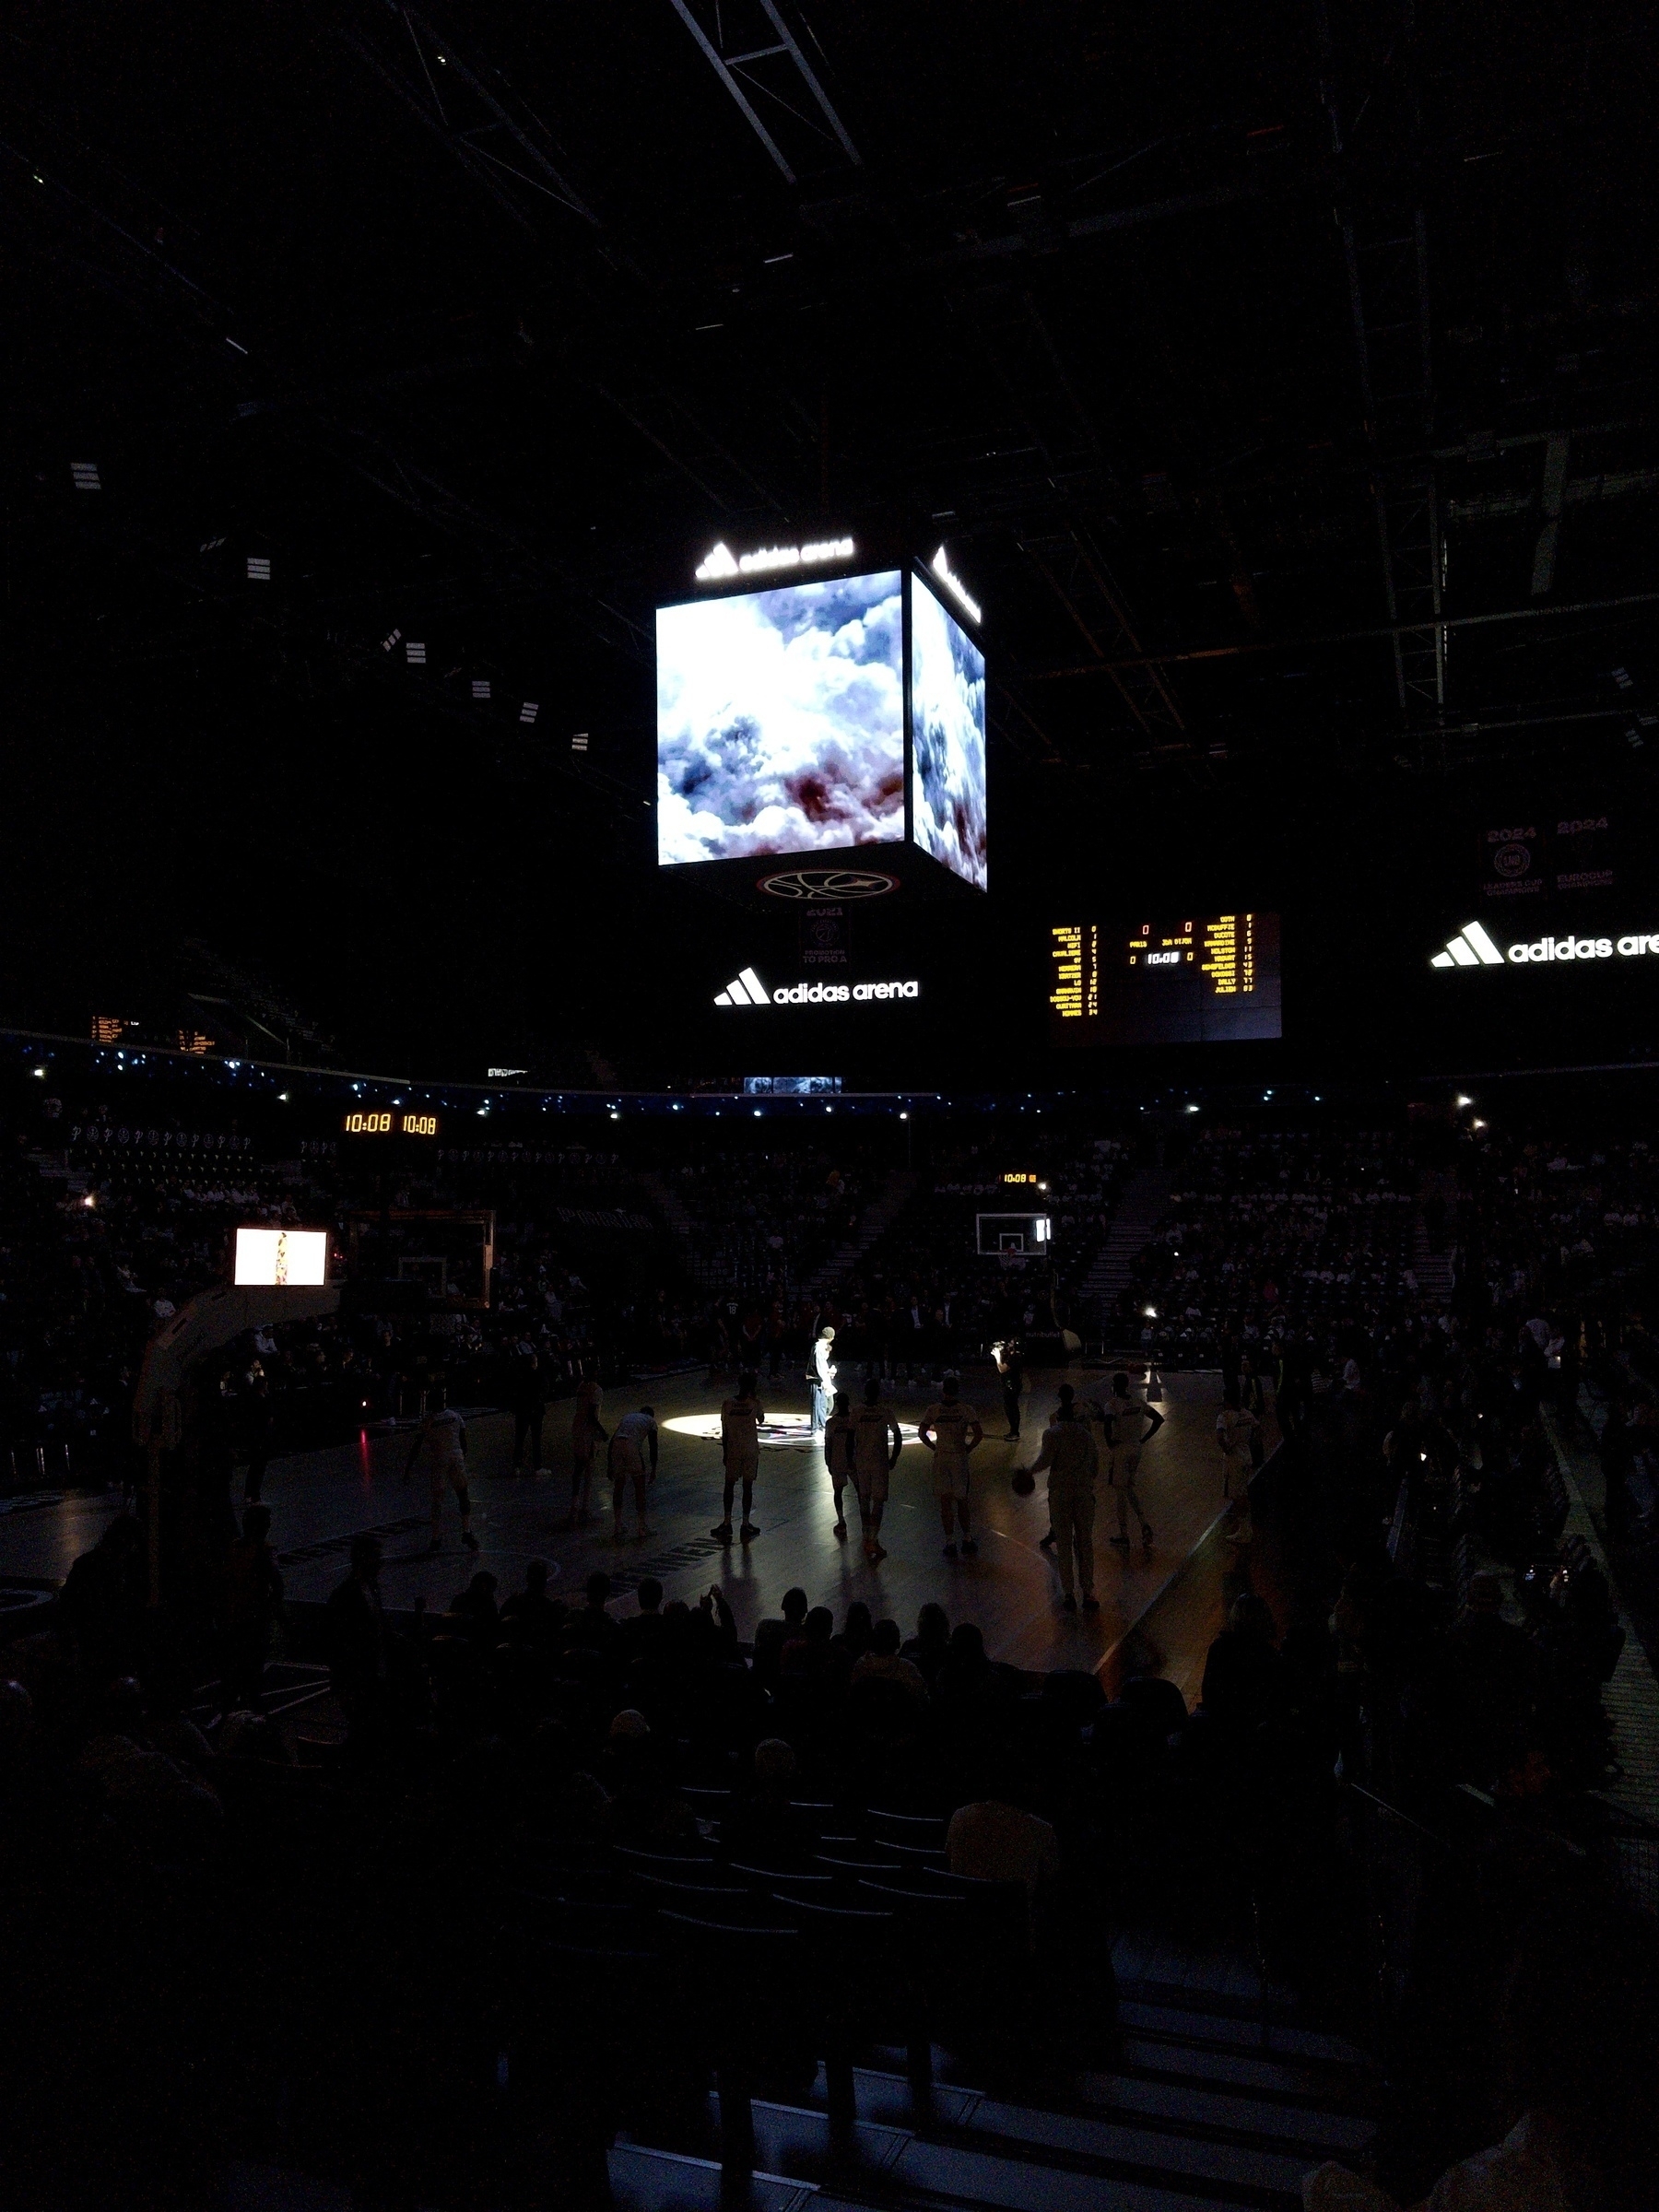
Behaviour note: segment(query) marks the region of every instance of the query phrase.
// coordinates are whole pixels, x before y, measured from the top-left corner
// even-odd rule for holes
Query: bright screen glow
[[[792,584],[767,591],[663,607],[657,611],[658,764],[658,858],[661,865],[827,852],[904,840],[901,575],[888,572]]]
[[[239,1228],[236,1233],[234,1283],[239,1287],[313,1287],[326,1284],[328,1236],[325,1230]]]
[[[985,665],[983,653],[929,589],[917,580],[912,588],[911,685],[912,736],[912,799],[914,844],[977,888],[987,888]]]

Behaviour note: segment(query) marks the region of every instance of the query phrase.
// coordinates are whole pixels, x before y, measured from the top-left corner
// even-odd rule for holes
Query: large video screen
[[[912,584],[911,696],[912,740],[912,793],[913,841],[917,847],[978,888],[987,888],[985,659],[981,650],[919,578]]]
[[[327,1283],[328,1234],[324,1230],[281,1230],[244,1227],[236,1230],[234,1256],[234,1284],[239,1287],[318,1287]]]
[[[1206,917],[1122,923],[1084,921],[1057,924],[1049,932],[1049,1006],[1052,1041],[1063,1044],[1108,1046],[1279,1039],[1282,1034],[1279,917],[1264,912],[1238,912]]]
[[[904,841],[902,578],[895,570],[662,607],[656,614],[659,865],[816,853]]]

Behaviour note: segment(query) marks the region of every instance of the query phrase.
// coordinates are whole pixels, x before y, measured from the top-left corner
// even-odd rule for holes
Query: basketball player
[[[1007,1427],[1006,1441],[1018,1441],[1020,1433],[1020,1400],[1025,1382],[1025,1366],[1022,1349],[1017,1338],[1011,1338],[992,1345],[992,1354],[998,1373]]]
[[[742,1483],[741,1542],[748,1543],[759,1532],[752,1521],[754,1485],[759,1465],[759,1430],[767,1418],[758,1401],[758,1377],[751,1371],[740,1375],[737,1394],[724,1401],[721,1409],[722,1447],[724,1470],[723,1520],[711,1533],[717,1540],[729,1543],[733,1535],[732,1511],[735,1490]]]
[[[1225,1386],[1223,1406],[1217,1417],[1216,1432],[1222,1465],[1223,1495],[1225,1500],[1237,1500],[1239,1509],[1234,1527],[1226,1532],[1228,1540],[1241,1545],[1252,1542],[1253,1537],[1249,1485],[1253,1470],[1250,1441],[1261,1428],[1255,1415],[1241,1408],[1239,1386],[1235,1382]]]
[[[926,1408],[918,1428],[919,1440],[933,1456],[935,1495],[938,1501],[945,1538],[944,1556],[950,1560],[959,1557],[952,1519],[960,1522],[962,1556],[977,1556],[978,1547],[971,1533],[969,1505],[969,1458],[984,1438],[976,1408],[961,1400],[959,1375],[949,1371],[942,1378],[942,1398]]]
[[[406,1481],[412,1475],[418,1461],[422,1462],[429,1481],[431,1531],[429,1550],[434,1554],[441,1548],[442,1503],[446,1488],[453,1490],[459,1506],[462,1545],[475,1553],[480,1548],[472,1529],[465,1423],[457,1411],[447,1407],[445,1385],[437,1380],[429,1390],[428,1406],[406,1466]]]
[[[1090,1428],[1076,1410],[1072,1385],[1061,1384],[1054,1417],[1043,1433],[1041,1450],[1029,1473],[1049,1472],[1048,1503],[1063,1593],[1063,1610],[1072,1614],[1078,1609],[1073,1583],[1081,1583],[1083,1610],[1091,1612],[1100,1610],[1094,1593],[1093,1529],[1098,1453]]]
[[[597,1375],[590,1370],[584,1371],[578,1390],[571,1428],[572,1468],[571,1526],[585,1525],[589,1517],[591,1477],[597,1446],[608,1439],[599,1418],[603,1394]]]
[[[838,1369],[830,1354],[836,1334],[833,1326],[826,1324],[819,1332],[813,1347],[813,1371],[807,1379],[811,1386],[811,1434],[815,1440],[823,1434],[827,1417],[833,1400]]]
[[[643,1406],[620,1418],[608,1441],[608,1470],[611,1482],[615,1543],[625,1541],[623,1524],[627,1488],[631,1480],[637,1511],[638,1535],[641,1539],[653,1534],[646,1522],[646,1496],[648,1485],[656,1478],[658,1456],[658,1433],[653,1408]]]
[[[859,1500],[865,1556],[872,1565],[888,1556],[878,1538],[892,1470],[902,1448],[902,1432],[893,1409],[881,1401],[879,1379],[872,1377],[865,1384],[865,1402],[853,1417],[853,1477]]]
[[[1118,1372],[1112,1376],[1112,1394],[1103,1408],[1108,1443],[1108,1480],[1116,1499],[1118,1533],[1109,1539],[1114,1547],[1128,1548],[1127,1516],[1131,1507],[1139,1522],[1144,1548],[1150,1552],[1155,1539],[1135,1486],[1142,1449],[1163,1425],[1164,1416],[1132,1390],[1127,1373]]]
[[[854,1424],[850,1412],[849,1394],[840,1390],[834,1395],[833,1409],[826,1424],[824,1441],[825,1462],[830,1480],[836,1517],[832,1533],[838,1540],[845,1538],[847,1532],[843,1498],[845,1487],[852,1481],[857,1495],[853,1453]]]

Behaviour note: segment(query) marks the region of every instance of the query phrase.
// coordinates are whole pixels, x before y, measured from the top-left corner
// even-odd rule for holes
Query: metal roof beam
[[[800,180],[794,168],[763,121],[737,72],[760,61],[786,57],[853,167],[863,168],[863,159],[801,46],[773,0],[759,0],[764,13],[777,33],[779,42],[724,53],[698,18],[688,0],[670,0],[673,6],[787,183],[796,184]],[[754,88],[777,99],[757,77]],[[790,109],[799,121],[813,128],[808,118]],[[715,18],[717,36],[720,25],[718,10]]]

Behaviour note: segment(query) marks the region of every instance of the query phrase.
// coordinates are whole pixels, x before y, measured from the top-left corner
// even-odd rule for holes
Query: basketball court
[[[388,1606],[441,1611],[480,1565],[497,1574],[504,1598],[534,1557],[550,1562],[555,1592],[577,1602],[587,1573],[603,1567],[623,1598],[648,1574],[689,1602],[718,1586],[747,1639],[793,1584],[841,1619],[855,1599],[910,1631],[926,1602],[981,1627],[990,1656],[1032,1671],[1068,1666],[1101,1670],[1110,1686],[1130,1661],[1171,1674],[1191,1699],[1241,1562],[1227,1539],[1214,1421],[1221,1389],[1215,1372],[1175,1373],[1161,1380],[1163,1427],[1144,1451],[1137,1487],[1157,1539],[1151,1550],[1115,1547],[1116,1508],[1103,1477],[1097,1490],[1095,1616],[1061,1612],[1059,1576],[1040,1540],[1048,1527],[1041,1478],[1029,1500],[1013,1494],[1010,1471],[1034,1458],[1062,1374],[1034,1375],[1018,1446],[1003,1441],[1000,1396],[988,1371],[970,1372],[963,1382],[988,1431],[973,1460],[972,1509],[979,1557],[947,1560],[928,1456],[914,1432],[931,1392],[896,1387],[889,1396],[905,1438],[882,1531],[888,1556],[874,1568],[864,1559],[854,1512],[847,1538],[837,1540],[829,1479],[798,1387],[761,1395],[769,1417],[756,1489],[757,1538],[747,1545],[715,1540],[722,1486],[717,1409],[725,1386],[678,1374],[606,1393],[605,1422],[643,1403],[654,1406],[662,1430],[659,1476],[650,1496],[651,1536],[637,1539],[630,1496],[626,1541],[613,1542],[607,1483],[595,1484],[597,1512],[584,1530],[570,1526],[571,1399],[550,1406],[544,1434],[544,1475],[512,1472],[512,1418],[496,1410],[473,1414],[468,1430],[477,1559],[461,1548],[453,1500],[445,1499],[443,1549],[428,1553],[429,1503],[423,1476],[406,1479],[413,1430],[364,1430],[351,1444],[273,1460],[263,1486],[290,1600],[321,1602],[345,1574],[353,1535],[373,1529],[384,1542],[383,1592]],[[115,1510],[107,1498],[49,1494],[0,1513],[0,1576],[60,1579]],[[1078,1392],[1106,1391],[1109,1376],[1072,1371]]]

